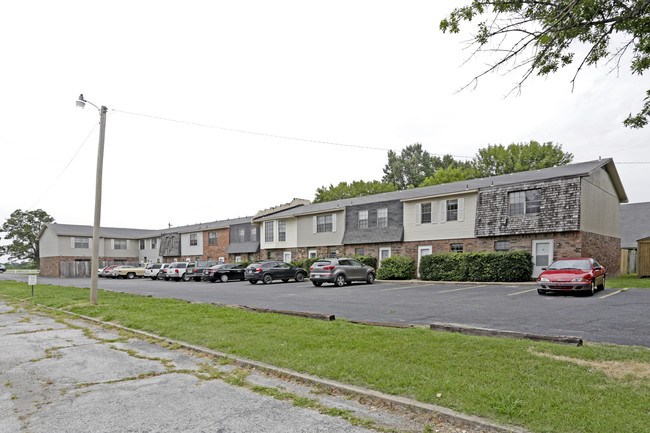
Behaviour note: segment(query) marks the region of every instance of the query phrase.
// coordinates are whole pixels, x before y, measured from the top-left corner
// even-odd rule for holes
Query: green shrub
[[[459,253],[442,253],[422,257],[420,264],[420,275],[422,280],[439,281],[479,281],[518,282],[531,280],[533,268],[532,257],[530,253],[525,251],[514,251],[510,252],[481,252]]]
[[[377,278],[386,280],[395,279],[411,279],[415,278],[416,266],[415,262],[412,258],[396,255],[391,257],[390,257],[383,260],[380,267],[377,272]]]
[[[372,267],[376,269],[377,267],[377,258],[376,258],[372,256],[368,256],[354,255],[353,257],[357,260],[366,265]]]
[[[242,262],[238,262],[235,264],[242,265],[245,267],[247,267],[252,263],[254,262],[251,261],[240,261]]]
[[[290,265],[295,267],[304,268],[305,268],[304,263],[304,261],[300,260],[294,260],[290,262]]]

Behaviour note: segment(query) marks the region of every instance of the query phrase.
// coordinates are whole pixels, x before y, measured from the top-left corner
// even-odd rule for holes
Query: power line
[[[93,127],[84,140],[65,167],[63,169],[57,178],[51,183],[49,187],[37,200],[28,210],[33,210],[36,205],[42,200],[44,196],[48,194],[65,172],[81,150],[86,143],[97,127],[98,123],[95,123]]]
[[[344,147],[366,149],[370,150],[389,151],[394,149],[381,147],[360,145],[319,140],[302,138],[283,135],[278,135],[266,133],[245,130],[218,126],[202,123],[174,119],[140,113],[135,113],[117,109],[113,109],[112,111],[120,113],[143,117],[170,122],[190,125],[233,132],[260,136],[288,140],[306,142],[319,144],[332,145]],[[468,156],[454,155],[450,155],[455,158],[473,158]],[[447,155],[430,153],[431,155],[443,157]]]

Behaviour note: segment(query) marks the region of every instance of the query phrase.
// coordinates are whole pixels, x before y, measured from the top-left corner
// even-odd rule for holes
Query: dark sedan
[[[237,280],[244,281],[244,276],[245,268],[243,265],[231,264],[218,264],[211,267],[203,272],[202,281],[209,281],[213,283],[217,281],[224,282],[231,280]]]
[[[249,281],[251,284],[255,284],[259,281],[261,281],[265,284],[269,284],[274,280],[278,279],[287,282],[291,279],[295,279],[297,282],[301,282],[305,280],[307,273],[304,269],[292,266],[282,261],[266,261],[250,264],[245,271],[245,279]]]
[[[592,258],[571,258],[569,259],[560,259],[554,262],[543,271],[537,278],[537,289],[539,294],[543,295],[550,292],[569,292],[589,295],[593,295],[596,290],[604,290],[606,273],[605,268]]]

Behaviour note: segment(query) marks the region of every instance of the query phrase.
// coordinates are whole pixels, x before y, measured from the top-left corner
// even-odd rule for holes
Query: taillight
[[[329,266],[323,267],[324,270],[330,270],[334,269],[334,267],[336,266],[333,265]]]
[[[256,272],[260,272],[264,269],[262,268],[258,268],[254,271]]]
[[[178,268],[177,270],[176,268],[175,273],[179,273]]]

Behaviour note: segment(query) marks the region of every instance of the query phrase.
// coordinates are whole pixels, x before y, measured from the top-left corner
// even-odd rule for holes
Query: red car
[[[594,294],[596,290],[604,290],[606,273],[605,268],[592,258],[570,258],[568,259],[559,259],[546,268],[541,268],[544,270],[537,279],[537,290],[540,295],[544,295],[550,292],[568,292],[585,294],[590,296]]]

